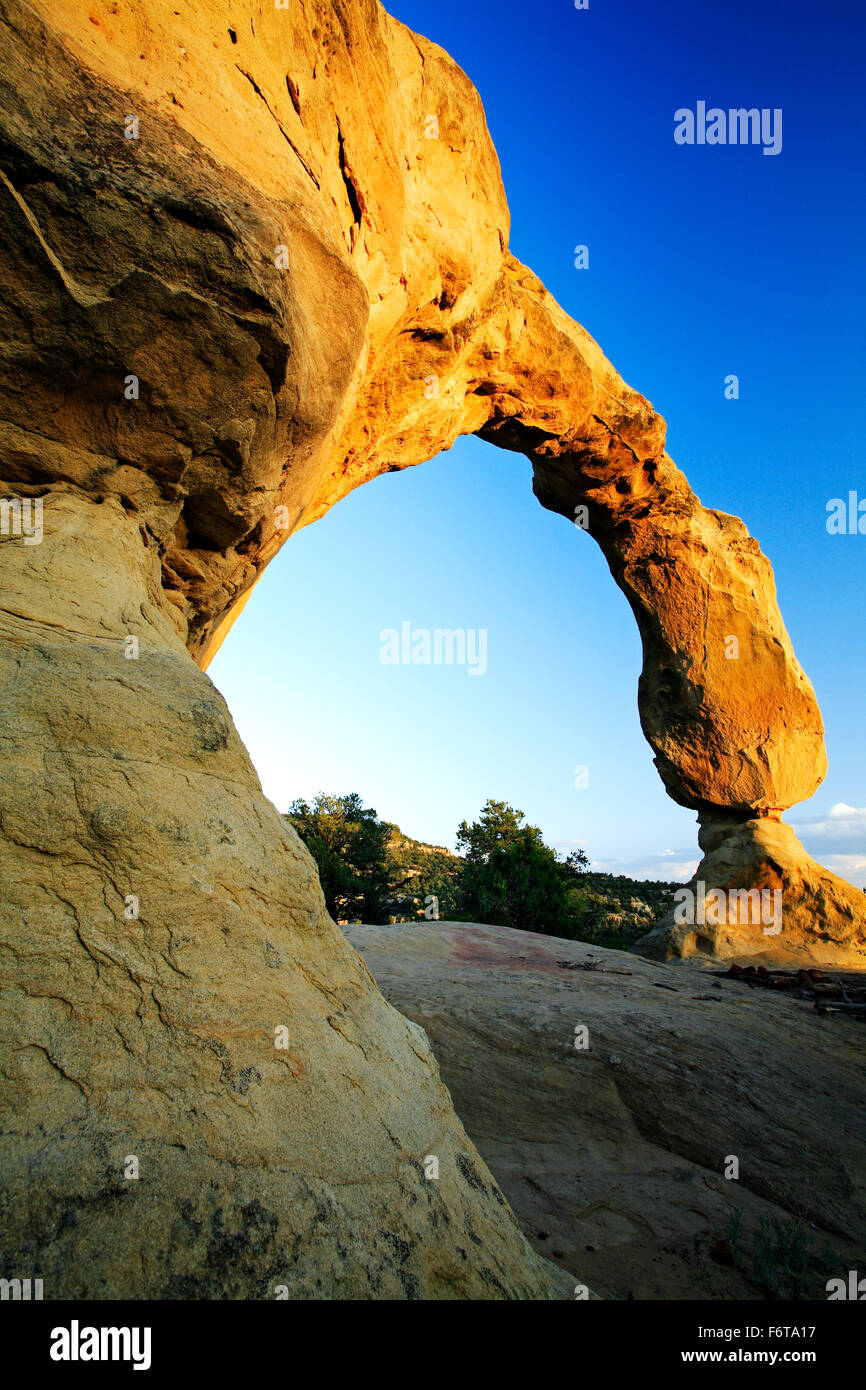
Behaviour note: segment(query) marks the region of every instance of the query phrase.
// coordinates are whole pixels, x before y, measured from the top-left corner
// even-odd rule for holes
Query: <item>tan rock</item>
[[[447,55],[370,5],[353,11],[351,39],[330,5],[296,4],[288,11],[240,5],[231,32],[213,0],[179,14],[167,0],[126,5],[78,0],[63,9],[42,5],[53,79],[51,119],[35,92],[25,121],[19,116],[30,81],[31,12],[10,5],[9,138],[24,148],[4,212],[21,251],[13,273],[23,318],[60,325],[17,353],[18,388],[7,411],[16,479],[67,476],[83,487],[120,496],[144,518],[160,543],[164,583],[188,618],[190,648],[206,664],[259,573],[291,531],[314,520],[349,491],[380,472],[417,464],[471,431],[532,458],[539,500],[571,519],[580,506],[635,614],[645,648],[638,706],[669,794],[704,813],[768,814],[811,795],[826,773],[820,712],[781,622],[769,563],[738,519],[703,508],[664,451],[665,422],[618,375],[597,346],[508,251],[508,208],[478,95]],[[51,440],[27,438],[34,414],[52,417]],[[130,371],[142,379],[140,401],[124,402],[121,383]],[[139,140],[122,138],[126,114],[139,117]],[[31,172],[34,163],[53,170],[50,184]],[[284,246],[287,269],[277,270],[277,246]]]
[[[859,1267],[866,1235],[866,1137],[860,1116],[865,1102],[861,1023],[816,1015],[811,1003],[707,976],[687,967],[672,969],[619,952],[505,928],[442,922],[344,929],[391,1003],[426,1029],[457,1110],[537,1250],[582,1273],[604,1299],[730,1299],[761,1297],[752,1266],[752,1244],[762,1222],[793,1223],[818,1258],[829,1243],[840,1272]],[[740,1215],[741,1255],[733,1265],[719,1265],[710,1253]],[[813,1267],[808,1297],[825,1300],[825,1278]],[[586,1027],[586,1049],[575,1048],[576,1027]],[[739,1161],[739,1177],[726,1176],[731,1155]]]
[[[702,825],[699,837],[704,856],[687,888],[691,895],[632,948],[640,954],[660,960],[692,959],[709,963],[722,959],[745,964],[819,966],[831,962],[840,968],[866,970],[866,946],[863,935],[865,894],[811,859],[789,826],[771,816],[747,821],[713,820]]]
[[[462,1130],[423,1034],[384,1002],[365,967],[327,916],[313,861],[293,831],[265,798],[221,696],[192,661],[177,633],[177,612],[162,600],[157,552],[115,498],[98,505],[75,492],[49,493],[42,544],[0,543],[0,697],[4,708],[0,929],[4,985],[0,1010],[0,1271],[4,1277],[43,1277],[45,1298],[266,1298],[285,1285],[292,1298],[542,1298],[573,1295],[573,1283],[532,1254],[494,1180]],[[439,1178],[427,1180],[424,1159],[438,1159]]]
[[[206,665],[263,568],[289,534],[377,473],[423,462],[469,430],[532,457],[539,500],[573,519],[579,505],[635,612],[645,644],[640,713],[668,791],[706,816],[764,816],[811,794],[825,772],[820,712],[780,622],[769,566],[739,521],[703,509],[664,452],[664,423],[508,250],[507,200],[477,93],[447,54],[390,19],[378,5],[296,0],[287,11],[242,0],[175,8],[172,0],[4,0],[0,111],[0,225],[7,250],[0,301],[0,489],[5,497],[45,501],[45,540],[3,542],[4,797],[2,827],[10,999],[3,1063],[15,1138],[4,1157],[11,1252],[44,1250],[56,1292],[257,1294],[283,1276],[299,1295],[547,1296],[561,1287],[531,1254],[463,1136],[422,1040],[387,1008],[324,914],[310,861],[261,794],[223,703],[187,653]],[[413,1164],[436,1142],[448,1175],[432,1196]],[[141,1156],[152,1185],[116,1177],[125,1154]],[[287,1016],[293,1045],[285,1058],[271,1052],[273,1030]],[[728,635],[740,637],[740,661],[725,659]],[[141,899],[141,918],[124,917],[127,896]],[[127,661],[125,638],[138,636],[142,653]]]

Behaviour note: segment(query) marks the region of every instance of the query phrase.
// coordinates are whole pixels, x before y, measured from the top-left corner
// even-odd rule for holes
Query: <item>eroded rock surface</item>
[[[459,1113],[536,1248],[569,1268],[579,1268],[603,1298],[732,1299],[765,1296],[753,1266],[752,1246],[762,1222],[795,1223],[817,1258],[828,1243],[840,1270],[862,1267],[866,1238],[866,1137],[861,1118],[866,1095],[861,1023],[817,1015],[810,1003],[711,979],[695,968],[660,966],[620,952],[504,928],[443,922],[345,927],[389,1001],[426,1030]],[[739,1258],[719,1264],[710,1252],[735,1229],[740,1214]],[[827,1295],[819,1264],[810,1275],[808,1297],[823,1300]],[[739,1161],[739,1178],[725,1177],[731,1155]],[[574,1047],[579,1026],[587,1029],[585,1051]]]
[[[831,962],[838,967],[866,970],[866,951],[863,937],[864,893],[812,859],[789,826],[771,815],[746,821],[713,819],[701,825],[699,839],[704,855],[688,887],[695,907],[682,922],[673,911],[632,948],[644,956],[661,960],[688,959],[710,963],[719,960],[768,965],[819,966]],[[713,885],[722,886],[712,898]],[[702,893],[703,909],[697,907]]]
[[[573,1287],[532,1253],[500,1191],[460,1126],[424,1035],[386,1004],[361,961],[326,914],[314,864],[298,838],[263,795],[222,698],[190,658],[176,630],[176,611],[162,599],[157,552],[115,498],[94,502],[68,492],[48,499],[43,544],[0,543],[0,698],[2,702],[2,1009],[0,1013],[0,1261],[3,1277],[42,1277],[45,1298],[266,1298],[284,1285],[292,1298],[548,1298]],[[424,1159],[439,1158],[439,1180],[426,1180]]]
[[[283,1276],[297,1295],[549,1296],[560,1286],[530,1252],[457,1123],[422,1039],[394,1016],[325,916],[310,862],[262,795],[224,706],[202,671],[262,569],[287,537],[376,473],[423,462],[468,430],[531,457],[539,500],[587,523],[633,607],[645,643],[640,715],[669,792],[704,815],[750,822],[811,794],[825,772],[820,712],[779,617],[769,566],[739,521],[703,508],[664,451],[664,422],[508,251],[508,208],[478,95],[447,54],[390,19],[373,0],[297,0],[286,11],[241,0],[174,9],[169,0],[5,1],[0,6],[0,222],[6,253],[0,284],[0,493],[44,505],[44,537],[2,536],[4,968],[10,978],[2,1066],[8,1108],[4,1239],[16,1268],[43,1252],[46,1290],[76,1296],[101,1292],[248,1296]],[[447,1174],[433,1190],[415,1166],[435,1141]],[[273,1029],[286,1021],[292,1045],[284,1057],[272,1048]],[[128,1154],[143,1160],[138,1184],[117,1177]],[[740,636],[739,662],[725,659],[728,635]]]
[[[350,490],[383,471],[418,464],[469,431],[531,458],[540,501],[586,527],[600,544],[637,617],[646,653],[638,697],[643,725],[669,793],[685,806],[746,817],[781,810],[815,791],[826,769],[820,712],[779,616],[770,566],[739,520],[702,507],[664,450],[665,422],[618,374],[595,343],[508,251],[508,208],[477,92],[447,55],[367,3],[294,4],[286,11],[240,3],[231,27],[213,2],[176,15],[169,1],[79,3],[39,8],[47,31],[33,35],[33,10],[10,4],[4,84],[6,175],[2,212],[17,257],[7,276],[7,338],[13,370],[5,413],[11,478],[24,484],[65,478],[90,492],[116,494],[143,519],[160,545],[164,586],[188,623],[190,649],[205,663],[256,577],[291,530],[315,520]],[[37,37],[49,55],[50,86],[34,81],[28,54]],[[140,378],[140,399],[123,398],[129,373]],[[126,115],[137,115],[139,139],[124,138]]]

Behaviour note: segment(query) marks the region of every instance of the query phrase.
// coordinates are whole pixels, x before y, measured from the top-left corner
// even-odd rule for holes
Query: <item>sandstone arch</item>
[[[640,714],[668,791],[702,816],[702,836],[721,882],[782,880],[793,906],[781,952],[862,959],[862,895],[807,860],[777,814],[816,788],[825,770],[820,713],[779,618],[769,566],[739,521],[702,508],[664,451],[664,423],[508,250],[508,208],[477,93],[453,61],[367,0],[306,0],[283,12],[236,0],[229,25],[217,0],[176,15],[167,0],[53,4],[4,0],[0,116],[0,217],[8,253],[2,286],[3,393],[0,438],[4,495],[43,501],[44,543],[2,538],[2,605],[4,942],[11,1004],[3,1017],[5,1264],[43,1261],[56,1294],[263,1296],[282,1275],[299,1296],[555,1296],[564,1280],[532,1254],[449,1106],[424,1038],[388,1007],[326,916],[309,858],[263,797],[222,702],[202,671],[260,571],[287,537],[378,471],[421,463],[468,431],[531,456],[539,500],[570,518],[578,501],[634,610],[645,642]],[[752,932],[668,933],[657,950],[765,949]],[[117,1166],[132,1151],[160,1181],[130,1187]],[[432,1146],[443,1161],[439,1187],[425,1183],[418,1164]],[[731,632],[742,639],[736,681],[719,643]],[[292,1044],[283,1057],[272,1048],[272,1028],[288,1020]],[[139,116],[139,139],[125,139],[128,113]],[[126,637],[139,638],[140,658],[126,660]],[[30,61],[35,46],[46,53],[45,76]]]

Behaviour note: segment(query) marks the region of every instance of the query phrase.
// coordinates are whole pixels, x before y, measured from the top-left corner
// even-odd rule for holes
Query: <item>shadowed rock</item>
[[[547,1298],[574,1288],[532,1253],[499,1189],[461,1128],[424,1034],[390,1007],[326,913],[313,860],[263,794],[222,698],[188,655],[160,589],[158,553],[114,497],[98,504],[71,491],[50,495],[42,545],[0,544],[0,690],[2,694],[2,931],[0,1257],[3,1277],[43,1277],[46,1298],[266,1298],[285,1288],[292,1298]],[[425,1159],[438,1159],[439,1179],[427,1180]],[[130,636],[138,641],[138,658],[127,658]]]
[[[433,922],[344,928],[390,1002],[426,1029],[459,1112],[537,1250],[581,1271],[603,1298],[726,1299],[762,1297],[755,1282],[751,1248],[763,1222],[781,1222],[818,1260],[803,1263],[804,1297],[825,1300],[827,1275],[859,1266],[866,1233],[866,1137],[859,1117],[866,1099],[860,1023],[817,1015],[810,1001],[760,991],[683,966],[675,971],[616,951],[489,925]],[[714,1243],[740,1226],[736,1258],[721,1266],[713,1256]],[[821,1271],[823,1250],[829,1241],[834,1268]]]
[[[259,1296],[284,1281],[296,1296],[554,1296],[564,1284],[532,1254],[452,1112],[425,1041],[390,1010],[326,916],[310,858],[264,798],[223,702],[202,672],[260,573],[288,536],[375,474],[425,461],[468,431],[531,457],[538,498],[594,534],[635,612],[644,643],[640,714],[668,791],[709,821],[766,819],[816,789],[825,770],[820,713],[779,619],[769,566],[739,521],[702,508],[664,451],[664,423],[508,250],[508,209],[478,94],[447,54],[390,19],[373,0],[302,1],[285,11],[237,0],[230,29],[216,0],[175,11],[167,0],[0,6],[0,223],[7,252],[0,287],[2,493],[44,503],[44,538],[2,536],[3,872],[8,1013],[3,1019],[7,1263],[45,1266],[46,1294]],[[422,1159],[435,1150],[444,1177],[428,1183]],[[862,939],[862,912],[846,928],[852,948]],[[141,1160],[138,1181],[122,1177],[129,1155]],[[739,661],[725,658],[728,636],[739,637]],[[274,1048],[275,1029],[286,1026],[288,1049]]]

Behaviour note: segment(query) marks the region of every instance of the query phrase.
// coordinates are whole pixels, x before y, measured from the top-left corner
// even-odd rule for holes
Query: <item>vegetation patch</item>
[[[502,802],[488,800],[473,823],[462,821],[456,831],[457,852],[410,838],[395,824],[384,821],[354,793],[343,796],[320,794],[311,804],[297,799],[286,814],[316,860],[328,911],[337,922],[389,923],[430,920],[481,921],[626,950],[672,909],[676,882],[643,881],[592,871],[582,848],[563,858],[544,842],[539,828],[527,824],[523,813]]]

